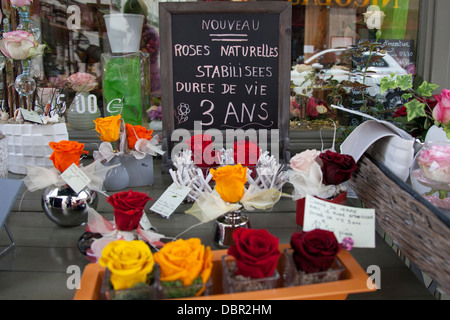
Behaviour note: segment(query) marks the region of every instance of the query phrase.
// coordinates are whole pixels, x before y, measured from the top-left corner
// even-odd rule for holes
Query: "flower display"
[[[216,153],[213,149],[213,142],[211,136],[200,134],[192,136],[190,140],[186,141],[186,144],[188,144],[192,153],[192,160],[197,167],[206,168],[213,167],[216,163]]]
[[[195,284],[201,283],[205,284],[211,276],[212,266],[212,255],[210,247],[205,247],[198,238],[191,238],[186,240],[180,239],[165,244],[154,256],[155,262],[158,263],[160,270],[160,279],[163,285],[170,286],[170,283],[179,283],[186,287]],[[203,289],[195,293],[196,296],[200,295],[203,291]]]
[[[59,142],[50,142],[49,145],[53,152],[49,159],[52,160],[55,167],[58,171],[62,173],[69,167],[73,164],[80,165],[80,158],[82,154],[88,154],[88,151],[84,151],[84,144],[74,141],[63,140]]]
[[[293,258],[298,269],[303,270],[307,273],[313,273],[327,270],[333,262],[340,249],[340,246],[333,232],[319,229],[306,232],[302,231],[293,233],[291,237],[290,244],[294,251]]]
[[[102,141],[109,142],[114,142],[118,140],[120,136],[120,129],[122,118],[120,114],[117,115],[101,118],[94,119],[95,126],[95,130],[101,135],[100,138]]]
[[[450,184],[450,144],[433,144],[428,148],[424,148],[419,154],[418,159],[418,163],[425,177],[434,181]]]
[[[90,74],[81,72],[76,72],[78,73],[73,74],[67,78],[67,81],[72,89],[77,92],[89,92],[93,90],[97,87],[98,83],[96,81],[96,77]]]
[[[290,159],[289,181],[294,187],[293,199],[298,200],[304,198],[308,195],[314,196],[325,199],[333,197],[345,191],[345,187],[341,184],[351,178],[352,174],[357,168],[356,163],[352,156],[342,154],[328,150],[325,152],[320,152],[314,149],[303,151]]]
[[[16,30],[17,31],[6,32],[2,34],[2,39],[0,39],[0,49],[3,54],[8,58],[16,60],[21,60],[32,59],[38,56],[43,54],[45,46],[38,43],[30,32],[26,31]]]
[[[239,163],[246,167],[255,167],[258,162],[258,160],[261,154],[261,151],[259,147],[255,142],[244,140],[239,140],[234,143],[234,147],[233,152],[234,161],[237,165]]]
[[[126,240],[116,240],[106,245],[99,260],[99,264],[108,268],[111,272],[111,278],[110,280],[115,290],[128,289],[139,283],[146,283],[149,275],[153,271],[154,265],[154,257],[149,247],[144,241],[140,240],[124,241]]]
[[[151,129],[149,130],[142,126],[138,125],[134,126],[128,123],[125,124],[127,137],[128,147],[130,149],[135,149],[136,142],[140,139],[151,140],[152,138],[153,130]]]
[[[241,163],[237,165],[231,166],[232,165],[216,168],[218,169],[211,169],[210,172],[212,173],[214,181],[216,181],[216,186],[214,187],[224,201],[233,203],[241,200],[244,194],[245,188],[245,184],[247,181],[247,168],[242,166]]]
[[[129,231],[133,230],[137,228],[144,212],[144,209],[147,202],[153,200],[153,199],[146,194],[141,192],[137,192],[131,190],[119,192],[107,197],[106,201],[112,205],[114,209],[114,217],[116,226],[118,230],[125,231]]]
[[[382,11],[381,11],[379,7],[375,5],[372,5],[368,7],[367,11],[363,14],[364,18],[364,22],[365,22],[368,28],[368,29],[373,30],[373,29],[380,30],[384,21],[385,16],[387,15]]]
[[[150,107],[147,111],[148,116],[151,121],[158,120],[162,120],[162,106],[160,105],[158,106],[154,106]]]
[[[411,74],[401,76],[395,76],[385,77],[381,79],[380,85],[382,93],[390,89],[395,90],[399,89],[405,93],[401,97],[406,101],[404,105],[394,111],[393,119],[398,127],[409,133],[414,137],[419,139],[424,142],[429,129],[434,125],[441,128],[446,132],[447,138],[450,138],[450,90],[444,88],[439,95],[434,95],[433,92],[440,87],[435,84],[424,81],[418,85],[413,83]]]
[[[235,258],[237,267],[236,275],[241,275],[245,277],[249,277],[254,279],[270,277],[274,272],[276,268],[278,260],[281,254],[278,247],[279,243],[278,238],[270,234],[267,230],[263,229],[259,230],[255,229],[237,229],[233,232],[234,243],[228,250],[228,254]]]

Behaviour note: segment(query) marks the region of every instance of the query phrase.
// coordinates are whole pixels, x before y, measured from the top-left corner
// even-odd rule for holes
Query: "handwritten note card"
[[[305,203],[304,231],[310,231],[316,229],[321,229],[334,232],[337,239],[340,243],[346,237],[351,237],[354,242],[354,247],[363,248],[375,248],[375,209],[367,209],[338,205],[315,198],[307,195]]]
[[[183,200],[184,200],[191,190],[191,188],[184,186],[180,186],[175,183],[172,184],[161,196],[153,205],[150,209],[151,210],[167,218],[176,210]]]
[[[89,184],[91,180],[90,179],[76,164],[73,164],[70,166],[61,174],[61,178],[77,193],[81,191]]]

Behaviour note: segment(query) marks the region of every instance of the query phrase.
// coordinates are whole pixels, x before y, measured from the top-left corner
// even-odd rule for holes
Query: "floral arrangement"
[[[32,1],[33,0],[10,0],[11,3],[14,7],[18,8],[22,8],[22,7],[31,5]]]
[[[279,258],[281,254],[279,251],[279,242],[278,238],[272,235],[265,229],[258,230],[256,229],[236,229],[233,234],[234,243],[228,250],[228,254],[235,258],[237,270],[236,269],[235,275],[245,278],[257,279],[271,277],[275,272]]]
[[[114,210],[114,218],[115,224],[118,230],[125,231],[131,231],[137,229],[140,221],[143,215],[145,206],[147,202],[152,200],[154,200],[145,193],[130,190],[126,191],[119,192],[107,197],[106,201],[113,206]]]
[[[120,290],[129,289],[135,287],[151,285],[154,280],[154,257],[149,247],[144,241],[138,240],[129,241],[121,240],[117,240],[110,243],[103,249],[99,264],[107,268],[111,272],[110,281],[114,290]]]
[[[446,141],[431,141],[426,143],[416,156],[415,163],[411,170],[411,176],[424,186],[431,188],[431,190],[424,195],[424,197],[438,207],[449,209],[450,207],[450,200],[449,196],[450,188],[450,142]],[[440,196],[433,196],[437,191]]]
[[[201,295],[206,289],[205,285],[208,281],[211,275],[212,267],[212,255],[210,247],[205,247],[198,238],[192,238],[185,240],[181,239],[167,243],[154,255],[155,261],[159,265],[160,271],[160,278],[162,289],[164,293],[164,298],[177,298]]]
[[[96,77],[90,74],[82,72],[78,72],[76,73],[71,75],[67,78],[67,82],[71,88],[73,90],[77,92],[89,92],[95,89],[98,85],[96,81]]]
[[[0,50],[7,58],[15,60],[23,60],[32,59],[38,56],[43,54],[46,46],[40,44],[36,41],[34,36],[30,32],[21,30],[15,30],[17,31],[5,32],[2,35],[2,39],[0,39]]]
[[[333,232],[319,229],[316,229],[308,232],[302,231],[293,233],[291,237],[290,244],[293,251],[293,258],[298,270],[302,270],[308,273],[314,273],[324,271],[330,268],[340,249],[340,246]]]
[[[152,137],[153,131],[139,125],[133,125],[124,122],[122,117],[119,113],[118,115],[101,118],[94,120],[96,132],[100,134],[99,138],[103,141],[99,148],[99,150],[94,152],[94,159],[107,162],[116,156],[127,155],[131,155],[138,159],[142,159],[148,154],[155,156],[163,153],[158,145],[159,141],[159,137]]]
[[[353,173],[357,168],[356,163],[352,156],[338,153],[329,150],[321,152],[314,149],[303,151],[290,159],[289,181],[294,187],[293,200],[301,199],[308,195],[314,196],[325,199],[334,197],[341,193],[346,191],[346,187],[343,183],[350,179]]]
[[[410,75],[384,77],[381,81],[381,89],[382,93],[390,89],[400,89],[403,93],[402,98],[407,101],[403,106],[396,110],[393,115],[393,119],[399,127],[410,133],[413,136],[425,141],[426,134],[432,125],[443,128],[446,133],[448,138],[450,138],[450,90],[444,89],[439,95],[433,95],[433,92],[440,86],[424,81],[418,85],[413,83],[412,79],[412,75]]]

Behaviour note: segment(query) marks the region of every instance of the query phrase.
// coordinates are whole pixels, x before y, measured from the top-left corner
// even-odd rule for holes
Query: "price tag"
[[[153,205],[153,206],[149,209],[161,215],[166,218],[167,218],[174,212],[189,193],[192,188],[184,186],[179,186],[175,183],[172,184]]]
[[[81,191],[89,184],[91,180],[76,164],[73,164],[67,168],[60,176],[77,194]]]
[[[142,216],[140,221],[140,225],[143,230],[148,230],[152,228],[152,226],[145,212],[144,212]]]

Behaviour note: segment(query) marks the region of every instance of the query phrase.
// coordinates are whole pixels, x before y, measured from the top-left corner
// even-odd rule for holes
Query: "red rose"
[[[192,136],[190,140],[185,142],[189,145],[192,152],[192,159],[194,163],[199,167],[213,167],[216,163],[215,159],[216,157],[215,151],[213,151],[213,142],[211,136],[207,135],[198,134],[193,136]]]
[[[242,140],[234,143],[234,160],[235,164],[239,163],[243,166],[248,167],[255,167],[258,162],[259,157],[261,153],[259,146],[255,142]]]
[[[119,192],[107,197],[106,201],[112,205],[114,209],[114,215],[116,227],[120,230],[125,231],[130,231],[136,229],[144,212],[144,208],[147,202],[153,199],[146,194],[141,192],[134,192],[131,190],[127,191]]]
[[[405,106],[403,106],[401,107],[395,111],[395,112],[392,117],[394,118],[399,117],[403,117],[407,116],[407,110]]]
[[[233,235],[234,243],[228,250],[228,254],[235,258],[238,270],[236,271],[236,275],[240,275],[252,278],[263,278],[272,276],[276,268],[280,254],[278,246],[279,242],[278,238],[272,235],[265,229],[258,230],[252,229],[239,228],[234,231]]]
[[[317,229],[307,232],[296,232],[292,235],[290,243],[291,246],[294,251],[293,258],[298,269],[304,270],[307,273],[312,273],[327,270],[333,262],[340,248],[339,244],[333,232]]]
[[[328,185],[338,185],[350,179],[353,172],[357,169],[357,165],[353,157],[349,155],[345,155],[328,150],[324,153],[320,153],[319,157],[322,161],[323,184]]]

